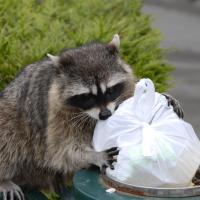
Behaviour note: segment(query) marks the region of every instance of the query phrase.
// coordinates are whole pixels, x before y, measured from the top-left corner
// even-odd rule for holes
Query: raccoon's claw
[[[200,179],[196,177],[193,177],[192,182],[194,185],[200,185]]]
[[[119,154],[119,148],[115,147],[112,148],[107,150],[106,149],[106,153],[109,154],[107,155],[111,157],[116,156]]]
[[[175,113],[177,114],[179,118],[184,118],[184,113],[183,109],[180,104],[178,100],[175,99],[175,98],[168,94],[164,93],[163,94],[166,98],[168,101],[168,106],[172,105]]]
[[[199,167],[195,174],[195,175],[192,180],[192,184],[193,183],[196,185],[200,185],[200,167]]]
[[[24,194],[23,193],[21,189],[18,185],[15,184],[10,181],[5,181],[7,182],[1,182],[0,185],[0,193],[4,194],[3,195],[3,200],[12,200],[16,199],[19,200],[25,200]]]
[[[107,150],[104,152],[106,156],[106,159],[105,159],[103,164],[101,168],[101,172],[104,174],[105,174],[106,168],[109,167],[110,167],[110,169],[114,170],[114,166],[113,163],[116,162],[117,162],[117,156],[119,153],[119,149],[115,147],[116,148],[112,148],[108,150]]]

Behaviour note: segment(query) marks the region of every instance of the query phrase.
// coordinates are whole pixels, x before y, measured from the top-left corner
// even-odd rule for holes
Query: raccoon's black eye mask
[[[84,110],[90,109],[96,106],[102,105],[110,102],[113,101],[120,96],[124,88],[124,86],[125,82],[121,82],[107,89],[105,93],[104,94],[100,91],[98,91],[97,95],[95,95],[91,93],[87,93],[73,96],[68,99],[66,103],[74,107],[76,107],[80,108]]]

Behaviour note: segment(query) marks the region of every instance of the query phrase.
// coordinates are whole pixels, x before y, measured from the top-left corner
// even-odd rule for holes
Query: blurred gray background
[[[144,12],[152,15],[153,19],[153,26],[157,28],[162,32],[164,39],[160,46],[171,50],[169,54],[165,58],[176,67],[173,73],[174,88],[167,92],[178,99],[181,103],[184,109],[185,113],[185,119],[192,124],[198,136],[200,136],[200,0],[144,0],[144,6],[143,10]]]

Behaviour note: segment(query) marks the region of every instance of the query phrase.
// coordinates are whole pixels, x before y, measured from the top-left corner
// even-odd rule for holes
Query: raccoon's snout
[[[109,118],[112,114],[110,110],[106,109],[104,110],[102,110],[99,114],[99,119],[101,120],[105,120]]]

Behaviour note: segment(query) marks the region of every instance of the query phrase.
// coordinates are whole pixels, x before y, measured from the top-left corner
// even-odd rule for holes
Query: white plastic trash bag
[[[124,183],[135,185],[154,187],[179,187],[188,186],[200,164],[200,142],[195,133],[191,125],[179,118],[174,112],[172,106],[168,106],[168,102],[164,96],[156,92],[153,82],[149,79],[143,79],[136,84],[134,96],[123,102],[111,117],[107,120],[98,122],[95,129],[93,139],[93,146],[96,151],[102,151],[114,147],[120,147],[120,151],[116,163],[114,163],[115,170],[107,169],[107,175]]]

